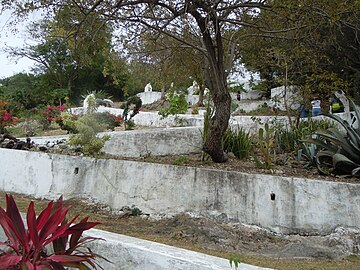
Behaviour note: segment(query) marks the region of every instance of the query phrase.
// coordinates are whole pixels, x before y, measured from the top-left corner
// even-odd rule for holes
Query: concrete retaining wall
[[[202,142],[202,127],[183,127],[181,128],[167,128],[163,129],[141,130],[124,131],[101,133],[99,136],[106,134],[110,135],[111,137],[105,144],[102,150],[105,153],[120,157],[142,157],[147,156],[176,155],[195,153],[201,152]],[[68,136],[39,137],[32,137],[31,139],[34,144],[49,146],[68,140]]]
[[[109,141],[107,141],[102,151],[116,156],[127,157],[157,156],[162,155],[177,155],[201,152],[202,143],[201,134],[201,127],[177,128],[161,129],[137,131],[113,132],[108,133],[111,137]]]
[[[167,270],[171,269],[176,270],[227,270],[231,269],[228,260],[191,251],[174,247],[122,235],[107,232],[98,230],[92,230],[85,234],[105,239],[107,241],[97,241],[92,243],[91,247],[96,253],[105,254],[107,258],[112,260],[113,264],[101,260],[102,267],[107,270],[144,270]],[[265,270],[270,268],[265,268],[257,267],[246,264],[240,264],[238,270]]]
[[[154,215],[173,215],[178,213],[187,212],[209,216],[227,221],[233,221],[257,225],[274,231],[288,234],[295,233],[327,234],[337,227],[347,227],[360,229],[360,185],[267,175],[241,173],[198,168],[115,160],[107,160],[4,149],[0,149],[1,172],[0,177],[0,189],[4,191],[23,193],[37,197],[57,198],[60,194],[64,194],[65,198],[76,197],[86,197],[108,205],[115,209],[128,205],[135,205],[144,212]],[[271,199],[271,193],[275,198]]]
[[[171,269],[178,270],[228,270],[230,269],[228,260],[200,253],[140,239],[123,235],[95,229],[84,232],[84,236],[89,236],[103,239],[91,243],[88,245],[94,253],[101,255],[111,261],[111,263],[102,259],[97,260],[104,270],[167,270]],[[246,264],[240,264],[238,270],[271,270],[268,268],[258,267]],[[0,240],[4,241],[7,239],[3,231],[0,228]]]

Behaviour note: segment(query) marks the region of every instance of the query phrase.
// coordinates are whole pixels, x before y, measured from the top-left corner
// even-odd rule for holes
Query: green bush
[[[121,125],[123,121],[123,118],[120,116],[116,116],[113,114],[107,112],[103,112],[101,113],[96,113],[94,114],[94,118],[101,124],[105,126],[105,128],[110,130],[114,130],[114,128]]]
[[[237,158],[242,159],[248,158],[252,151],[253,147],[251,136],[248,132],[246,132],[241,128],[240,128],[236,131],[234,131],[230,129],[227,130],[224,136],[224,150],[227,152],[232,152]]]
[[[162,118],[166,118],[167,116],[172,115],[182,114],[186,113],[188,106],[184,93],[179,94],[174,91],[173,91],[169,93],[168,94],[166,98],[168,102],[169,101],[170,106],[166,108],[161,108],[158,113]]]
[[[281,123],[277,123],[273,125],[274,129],[275,142],[278,153],[287,153],[296,152],[303,147],[303,141],[308,139],[313,133],[319,130],[326,129],[334,126],[334,124],[326,119],[318,120],[314,120],[310,118],[309,119],[301,121],[298,125],[291,128],[287,125]]]
[[[75,125],[76,131],[77,129],[77,134],[71,134],[68,141],[68,144],[74,146],[79,146],[84,153],[93,154],[98,154],[104,145],[106,141],[110,139],[110,136],[104,136],[100,138],[96,136],[98,132],[104,131],[104,126],[98,123],[92,114],[88,114],[81,117],[76,121]]]

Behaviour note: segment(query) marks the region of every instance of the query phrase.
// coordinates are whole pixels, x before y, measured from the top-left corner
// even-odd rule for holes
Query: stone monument
[[[150,82],[145,86],[144,91],[145,92],[152,92],[152,87]]]

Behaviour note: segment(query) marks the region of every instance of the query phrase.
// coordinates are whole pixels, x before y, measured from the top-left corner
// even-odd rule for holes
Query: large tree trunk
[[[210,155],[211,159],[215,162],[219,163],[227,161],[227,156],[223,149],[223,138],[225,133],[227,129],[230,116],[230,110],[231,98],[229,93],[226,88],[216,90],[220,93],[218,93],[213,97],[215,112],[213,116],[210,120],[209,125],[208,135],[203,146],[203,150]]]
[[[205,64],[208,66],[206,74],[206,82],[209,86],[212,99],[213,100],[215,113],[213,115],[210,119],[206,138],[203,146],[203,150],[210,155],[211,159],[215,162],[219,163],[226,162],[227,156],[223,148],[223,138],[228,126],[230,116],[231,98],[230,94],[227,89],[227,85],[226,78],[223,74],[224,74],[224,70],[213,62],[211,65],[211,60]]]

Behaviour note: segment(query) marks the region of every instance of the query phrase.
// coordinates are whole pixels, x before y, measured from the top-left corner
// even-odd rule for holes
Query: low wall
[[[202,127],[182,127],[180,128],[166,128],[162,129],[140,130],[121,131],[101,133],[98,135],[101,136],[107,134],[111,136],[110,140],[107,141],[102,149],[103,152],[109,154],[120,157],[138,157],[151,156],[174,155],[180,155],[194,153],[200,153],[202,146]],[[60,135],[62,136],[32,137],[31,140],[34,144],[50,147],[55,144],[58,144],[64,142],[68,139],[68,135]]]
[[[170,246],[158,243],[127,236],[123,235],[95,229],[84,232],[84,236],[89,236],[103,239],[87,244],[94,253],[101,255],[111,261],[111,263],[102,259],[97,259],[102,268],[106,270],[167,270],[171,269],[178,270],[228,270],[230,269],[228,260],[196,252]],[[263,268],[241,263],[238,270],[271,270],[268,268]],[[3,231],[0,228],[0,241],[5,241],[6,237]]]
[[[37,197],[56,198],[63,193],[65,198],[80,197],[91,198],[98,202],[106,204],[115,209],[128,205],[135,205],[144,212],[153,215],[173,215],[184,212],[189,212],[229,221],[258,225],[276,232],[288,234],[296,233],[307,234],[327,234],[339,227],[360,229],[360,185],[267,175],[253,174],[188,167],[119,160],[108,160],[4,149],[0,149],[1,170],[0,179],[0,190],[27,194]]]
[[[163,119],[161,117],[157,112],[144,112],[140,111],[133,119],[135,124],[141,126],[164,127],[195,126],[199,126],[203,127],[204,121],[203,111],[199,111],[202,113],[197,115],[189,114],[180,114],[176,116],[171,115]],[[232,116],[229,120],[230,125],[242,125],[246,129],[253,129],[259,125],[253,121],[251,116]],[[283,121],[288,121],[286,116],[256,116],[262,123],[276,119]],[[99,107],[97,111],[100,112],[107,112],[111,113],[115,115],[122,115],[123,111],[122,109],[113,108],[105,107]],[[83,108],[72,108],[71,112],[75,114],[83,114]]]
[[[199,127],[187,127],[183,128],[174,128],[130,131],[122,132],[114,132],[106,133],[111,136],[110,140],[106,142],[102,151],[109,154],[122,157],[141,157],[148,156],[171,155],[177,155],[201,152],[202,143],[201,128]]]
[[[105,257],[111,260],[112,264],[105,261],[101,261],[102,267],[107,270],[117,270],[121,269],[126,270],[170,270],[230,270],[229,260],[224,259],[170,246],[126,236],[93,229],[86,234],[104,239],[107,241],[98,241],[90,243],[93,251],[99,254],[106,254]],[[268,268],[263,268],[245,264],[240,264],[238,270],[271,270]]]

